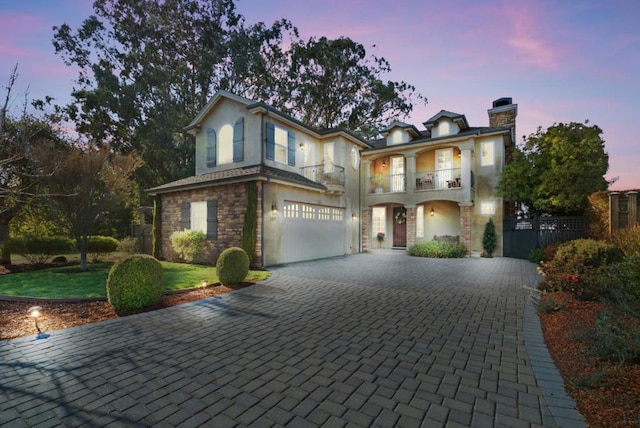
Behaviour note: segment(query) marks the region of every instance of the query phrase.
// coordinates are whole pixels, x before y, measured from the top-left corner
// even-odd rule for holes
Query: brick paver
[[[228,294],[184,305],[85,326],[52,332],[48,339],[22,338],[0,342],[0,423],[7,426],[201,426],[452,426],[585,426],[571,399],[565,396],[560,379],[543,343],[539,325],[523,286],[535,286],[540,280],[532,263],[507,258],[434,260],[387,254],[361,254],[347,257],[295,264],[274,269],[271,278],[261,284]]]

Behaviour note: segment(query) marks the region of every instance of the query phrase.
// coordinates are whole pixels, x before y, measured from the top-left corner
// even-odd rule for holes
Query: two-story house
[[[459,235],[470,252],[482,251],[481,237],[487,220],[492,216],[498,230],[499,246],[495,254],[501,255],[502,201],[493,192],[512,144],[517,108],[509,99],[498,99],[489,111],[490,127],[470,128],[464,115],[443,111],[424,123],[426,130],[421,131],[410,125],[396,121],[383,131],[384,139],[367,142],[342,129],[314,129],[262,102],[257,102],[220,90],[184,130],[195,136],[195,175],[150,189],[160,206],[160,239],[161,258],[176,259],[170,240],[172,232],[185,229],[200,229],[207,234],[207,257],[213,264],[221,251],[231,246],[242,246],[243,234],[255,232],[255,251],[251,257],[253,266],[265,266],[356,253],[374,248],[377,232],[386,233],[385,247],[403,248],[438,235]],[[250,198],[255,198],[257,224],[254,232],[243,230]]]
[[[248,183],[254,183],[257,190],[257,210],[256,249],[251,259],[254,266],[265,266],[354,253],[360,250],[360,187],[359,152],[370,146],[354,135],[342,129],[314,129],[264,103],[257,102],[220,90],[184,130],[195,136],[195,176],[162,185],[149,190],[150,194],[160,198],[161,256],[168,259],[176,258],[169,238],[175,230],[199,229],[207,234],[207,257],[213,264],[221,251],[231,246],[242,246],[244,220],[248,205]]]
[[[414,126],[399,122],[391,123],[383,132],[384,138],[369,142],[371,148],[363,150],[361,176],[364,184],[362,188],[362,251],[380,246],[376,238],[379,232],[386,234],[382,246],[386,248],[404,248],[420,242],[432,240],[436,236],[456,236],[473,254],[482,252],[482,237],[489,218],[493,219],[498,237],[498,246],[494,254],[502,255],[502,222],[504,215],[503,201],[494,192],[505,162],[514,146],[515,122],[517,107],[510,98],[502,98],[493,102],[492,108],[488,110],[489,127],[471,127],[464,115],[443,110],[422,124],[427,129],[420,131]]]

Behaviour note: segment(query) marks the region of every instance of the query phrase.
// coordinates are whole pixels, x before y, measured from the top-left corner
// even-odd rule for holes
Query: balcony
[[[327,193],[338,194],[344,194],[345,176],[345,169],[342,167],[331,163],[329,164],[322,164],[309,166],[300,168],[301,172],[301,175],[310,180],[323,184],[327,189]]]
[[[395,174],[389,175],[375,174],[374,176],[370,177],[368,185],[368,193],[373,193],[377,194],[384,193],[400,193],[406,191],[406,178],[405,174]]]
[[[461,188],[461,168],[455,168],[453,169],[448,169],[433,171],[423,171],[415,173],[415,191],[448,189]]]

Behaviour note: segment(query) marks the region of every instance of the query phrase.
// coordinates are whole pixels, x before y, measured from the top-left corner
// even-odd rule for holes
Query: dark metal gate
[[[503,256],[508,257],[527,259],[532,249],[536,247],[544,248],[549,245],[586,237],[586,218],[582,217],[537,217],[537,218],[526,220],[504,220],[503,225]]]
[[[140,253],[145,254],[151,255],[153,250],[152,246],[153,242],[152,229],[152,224],[132,224],[132,236],[138,240],[139,249]]]

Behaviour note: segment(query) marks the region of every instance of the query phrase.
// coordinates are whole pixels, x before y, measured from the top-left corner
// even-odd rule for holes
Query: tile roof
[[[326,186],[308,179],[299,174],[275,168],[262,164],[251,166],[243,167],[197,175],[186,178],[161,185],[147,190],[151,194],[167,193],[187,189],[204,187],[223,184],[237,180],[277,178],[294,184],[298,184],[321,190],[326,190]]]

